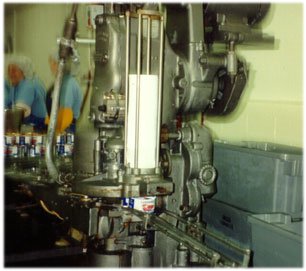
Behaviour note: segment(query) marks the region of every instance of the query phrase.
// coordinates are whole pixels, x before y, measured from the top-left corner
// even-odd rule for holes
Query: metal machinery
[[[34,194],[45,201],[49,208],[56,211],[74,227],[84,234],[83,245],[93,265],[106,267],[125,266],[139,267],[236,266],[249,266],[251,251],[212,233],[206,229],[201,217],[202,209],[206,199],[216,193],[217,170],[212,163],[212,138],[207,128],[194,122],[181,122],[186,115],[203,112],[213,115],[226,115],[234,110],[246,84],[248,72],[244,60],[237,55],[235,49],[236,45],[269,42],[273,42],[273,38],[265,35],[256,27],[268,10],[269,4],[168,4],[164,5],[148,4],[105,4],[104,13],[96,17],[96,36],[95,73],[90,102],[85,111],[88,116],[77,123],[72,170],[59,173],[60,182],[44,175],[29,184]],[[240,255],[239,260],[229,258],[208,247],[204,241],[207,236],[218,240]],[[143,212],[131,207],[131,202],[144,197],[155,197],[155,212]],[[123,202],[129,202],[127,207]]]

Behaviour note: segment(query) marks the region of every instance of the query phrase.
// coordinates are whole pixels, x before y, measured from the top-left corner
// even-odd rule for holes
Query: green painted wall
[[[248,140],[263,141],[302,147],[303,143],[303,32],[303,4],[283,4],[273,3],[267,17],[264,20],[261,25],[265,33],[275,36],[276,41],[274,50],[268,50],[262,46],[257,48],[253,47],[242,46],[238,47],[238,53],[246,59],[249,65],[249,81],[242,97],[239,105],[233,113],[226,117],[207,117],[205,122],[212,132],[215,138],[223,140],[234,141]]]
[[[57,42],[57,38],[62,37],[65,19],[71,14],[71,4],[12,4],[12,3],[6,6],[9,11],[10,15],[5,21],[6,22],[5,29],[10,29],[11,16],[14,16],[14,52],[17,54],[23,54],[29,56],[33,61],[34,67],[37,74],[43,81],[48,88],[54,80],[49,68],[48,59],[50,53],[51,53],[58,47]],[[78,49],[81,60],[81,70],[78,78],[81,84],[83,91],[85,91],[87,82],[86,77],[92,64],[89,57],[94,50],[94,45],[88,46],[90,45],[79,44]],[[77,16],[78,18],[78,29],[77,36],[80,38],[92,38],[94,33],[91,29],[87,28],[87,5],[79,5]]]
[[[296,146],[303,146],[303,49],[303,4],[289,4],[273,3],[267,16],[261,24],[264,32],[275,36],[277,40],[273,50],[258,46],[249,47],[245,46],[238,46],[238,54],[244,57],[249,65],[249,81],[239,105],[231,115],[226,117],[205,117],[205,122],[212,132],[214,138],[232,141],[250,140],[265,141]],[[48,55],[56,45],[56,39],[62,35],[64,20],[70,14],[71,4],[14,4],[10,3],[10,16],[5,16],[5,31],[13,31],[15,53],[22,53],[32,58],[37,73],[48,87],[53,80],[48,65]],[[82,64],[79,78],[83,91],[85,91],[87,82],[86,77],[93,64],[90,60],[94,50],[94,46],[84,45],[79,45],[78,49],[81,57]],[[83,3],[78,10],[78,20],[79,24],[78,37],[87,38],[95,37],[93,31],[87,28],[87,4]]]

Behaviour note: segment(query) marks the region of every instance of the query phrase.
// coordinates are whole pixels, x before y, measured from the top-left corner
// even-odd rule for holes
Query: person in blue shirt
[[[32,125],[35,131],[43,131],[47,128],[45,122],[47,115],[47,111],[45,102],[46,98],[46,92],[45,88],[40,80],[34,75],[32,67],[32,62],[28,57],[22,56],[11,56],[8,60],[8,71],[8,78],[9,84],[7,94],[5,98],[5,105],[9,108],[17,107],[24,109],[24,118],[23,123]]]
[[[68,62],[66,64],[61,87],[60,91],[59,104],[59,108],[57,122],[56,132],[61,133],[65,131],[74,133],[76,121],[79,117],[81,112],[80,111],[82,103],[83,98],[83,94],[79,84],[75,77],[78,63],[77,64]],[[57,53],[53,53],[53,54],[49,56],[49,63],[52,74],[56,76],[58,69],[58,63],[59,59]],[[48,110],[52,111],[51,110],[51,105],[52,95],[53,89],[48,93],[47,102]]]
[[[10,99],[10,85],[7,79],[5,79],[5,85],[4,100],[5,98],[4,103],[4,105],[5,109],[9,108],[10,104],[11,104]]]

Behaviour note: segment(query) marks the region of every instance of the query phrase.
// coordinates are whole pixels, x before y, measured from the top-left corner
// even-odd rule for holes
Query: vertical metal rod
[[[164,33],[164,27],[163,16],[161,16],[160,21],[160,45],[159,64],[159,71],[158,94],[158,102],[157,125],[156,152],[155,160],[156,162],[156,169],[159,165],[159,153],[160,137],[160,133],[161,109],[161,94],[162,88],[163,62],[163,53]]]
[[[94,174],[97,175],[101,174],[101,141],[98,137],[95,141],[94,139]]]
[[[150,58],[151,42],[151,19],[148,15],[147,20],[147,75],[151,74],[150,73]]]
[[[138,154],[139,134],[139,118],[140,98],[140,82],[141,62],[141,52],[142,28],[142,16],[140,13],[138,16],[138,36],[137,55],[137,81],[136,100],[136,116],[135,135],[135,149],[134,164],[134,168],[138,168]]]
[[[129,96],[129,66],[130,58],[129,60],[130,42],[130,14],[128,10],[126,13],[126,65],[125,84],[125,133],[124,152],[124,165],[127,166],[127,142],[128,124],[128,116]]]

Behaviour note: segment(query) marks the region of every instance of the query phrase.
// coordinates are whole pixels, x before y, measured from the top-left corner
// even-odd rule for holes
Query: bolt
[[[181,211],[186,212],[190,210],[190,208],[191,207],[182,205],[179,207]]]
[[[205,65],[207,65],[208,61],[207,57],[201,57],[199,60],[200,64]]]
[[[183,88],[185,88],[187,85],[187,80],[184,78],[183,78],[179,80],[179,86]]]

